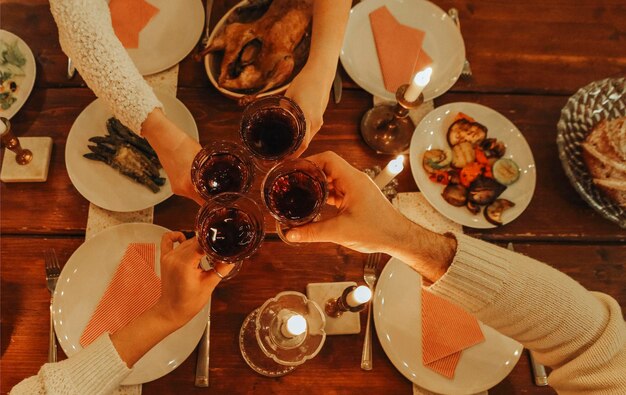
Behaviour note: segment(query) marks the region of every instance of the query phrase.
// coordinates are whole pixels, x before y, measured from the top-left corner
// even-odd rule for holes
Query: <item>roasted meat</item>
[[[224,51],[218,82],[220,86],[228,89],[261,93],[280,85],[289,79],[293,72],[296,61],[295,53],[298,46],[308,33],[311,24],[312,8],[312,0],[273,0],[265,13],[259,18],[250,22],[230,22],[215,37],[206,50],[213,51]]]

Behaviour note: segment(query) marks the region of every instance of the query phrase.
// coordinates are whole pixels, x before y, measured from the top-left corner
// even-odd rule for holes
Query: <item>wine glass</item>
[[[214,270],[224,279],[229,279],[235,276],[240,269],[243,260],[253,255],[259,249],[264,237],[264,224],[262,212],[259,207],[254,201],[240,193],[226,192],[217,195],[207,202],[200,210],[196,218],[196,234],[200,245],[207,256],[210,268]],[[218,272],[215,264],[220,262],[234,265],[229,274],[223,275]]]
[[[274,163],[281,160],[294,153],[300,146],[304,139],[306,131],[306,123],[304,114],[295,101],[283,96],[267,96],[251,102],[244,110],[240,125],[240,135],[245,146],[257,160],[257,166],[262,170],[266,170]]]
[[[249,189],[253,179],[254,173],[254,167],[252,162],[248,153],[242,149],[240,145],[227,141],[216,141],[204,146],[194,159],[191,168],[191,177],[194,188],[205,200],[209,200],[214,196],[220,193],[227,192],[237,192],[246,193]]]
[[[273,167],[267,174],[261,186],[262,198],[271,215],[276,219],[276,227],[279,237],[288,244],[295,244],[285,239],[284,230],[293,227],[302,225],[315,220],[324,206],[328,195],[328,187],[325,174],[316,164],[306,159],[297,158],[282,162]]]

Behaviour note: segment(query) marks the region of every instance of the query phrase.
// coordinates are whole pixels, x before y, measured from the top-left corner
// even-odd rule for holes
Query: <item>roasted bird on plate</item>
[[[157,193],[165,182],[165,178],[160,176],[161,165],[155,152],[146,140],[136,135],[119,121],[115,118],[109,118],[106,125],[108,133],[106,136],[94,136],[88,140],[96,145],[87,145],[91,152],[82,155],[88,159],[104,162],[124,175],[149,188],[152,192]]]
[[[251,0],[233,11],[211,41],[206,49],[213,56],[221,56],[218,81],[220,87],[240,93],[249,94],[259,94],[288,83],[299,71],[306,61],[309,52],[312,11],[312,0]]]

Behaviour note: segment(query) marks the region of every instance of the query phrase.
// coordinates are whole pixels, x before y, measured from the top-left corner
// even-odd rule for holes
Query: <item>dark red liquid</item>
[[[206,245],[219,256],[224,257],[235,257],[244,255],[256,246],[259,237],[261,236],[257,226],[249,215],[243,211],[235,208],[220,208],[211,212],[202,224],[202,230],[201,235],[206,239]]]
[[[267,206],[278,216],[287,220],[294,221],[309,219],[324,202],[324,189],[322,184],[318,180],[304,172],[296,170],[290,173],[285,174],[275,179],[273,183],[264,190]]]
[[[249,175],[249,168],[236,156],[225,153],[219,153],[211,156],[207,160],[202,166],[201,170],[201,176],[198,185],[199,189],[208,194],[213,195],[224,192],[241,192]]]
[[[285,110],[281,108],[276,107],[258,110],[244,125],[244,140],[250,149],[259,155],[268,158],[279,157],[288,153],[292,148],[296,139],[297,129],[296,123],[292,116]]]

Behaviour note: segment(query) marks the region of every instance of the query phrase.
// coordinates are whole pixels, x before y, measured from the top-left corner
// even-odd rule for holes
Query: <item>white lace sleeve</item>
[[[108,5],[105,0],[50,0],[50,7],[59,31],[59,39],[63,50],[71,59],[87,84],[99,98],[103,99],[118,119],[132,130],[139,134],[143,122],[151,111],[158,107],[162,107],[151,88],[142,77],[113,31]]]
[[[131,371],[121,359],[112,343],[108,334],[104,334],[86,348],[66,360],[56,363],[44,364],[37,375],[26,379],[19,383],[10,391],[10,395],[56,394],[63,395],[105,395],[110,394],[115,390]]]

